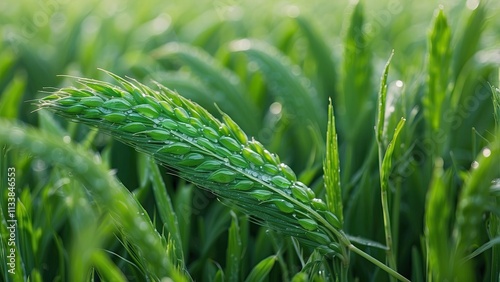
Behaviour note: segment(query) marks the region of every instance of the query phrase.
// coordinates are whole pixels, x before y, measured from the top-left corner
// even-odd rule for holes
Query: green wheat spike
[[[339,235],[333,237],[331,229],[335,232],[341,227],[336,216],[327,210],[317,212],[312,205],[325,205],[309,187],[298,181],[292,169],[280,161],[278,156],[269,152],[257,141],[249,138],[229,116],[223,113],[221,122],[200,106],[160,85],[158,90],[154,90],[134,80],[126,80],[109,73],[121,86],[83,78],[77,80],[85,88],[63,88],[39,101],[39,106],[76,121],[100,128],[125,143],[152,156],[160,163],[169,168],[174,169],[179,176],[209,190],[224,199],[231,200],[245,210],[257,215],[272,226],[277,228],[285,234],[294,236],[313,246],[319,246],[324,241],[318,242],[317,237],[328,238],[329,243],[337,243]]]
[[[85,78],[77,79],[84,88],[63,88],[38,101],[38,106],[74,121],[96,127],[140,151],[154,157],[156,161],[171,169],[179,176],[217,195],[223,200],[235,204],[246,213],[256,217],[269,227],[286,235],[295,237],[305,245],[312,246],[324,255],[339,258],[347,268],[349,260],[349,250],[355,252],[398,279],[408,281],[403,276],[353,245],[341,229],[342,223],[335,214],[328,210],[326,203],[315,195],[314,191],[298,180],[294,171],[280,160],[278,156],[270,152],[259,142],[247,136],[235,122],[226,114],[222,113],[222,121],[218,120],[199,105],[158,84],[158,90],[154,90],[132,79],[127,80],[108,72],[120,86]]]

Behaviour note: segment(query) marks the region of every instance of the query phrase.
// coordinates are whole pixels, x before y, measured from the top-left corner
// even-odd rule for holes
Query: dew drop
[[[279,115],[282,111],[282,107],[281,103],[277,102],[273,102],[275,103],[272,103],[269,109],[271,113],[275,115]]]
[[[32,166],[33,170],[39,172],[43,171],[47,169],[47,165],[43,160],[37,159],[32,163]]]
[[[298,7],[294,5],[290,5],[286,7],[286,12],[287,16],[292,17],[290,18],[295,18],[299,16],[300,15],[300,11],[299,7]]]
[[[466,7],[471,10],[475,10],[479,5],[479,0],[469,0],[467,1],[466,2]]]
[[[247,39],[240,39],[242,40],[237,40],[230,43],[230,49],[233,51],[244,51],[250,49],[251,45],[251,41]]]
[[[71,141],[71,137],[67,135],[63,137],[63,141],[64,143],[69,144]]]
[[[271,178],[267,175],[262,175],[261,178],[263,181],[268,182],[269,182]]]
[[[471,165],[471,166],[473,169],[477,169],[479,167],[479,163],[476,161],[474,161]]]
[[[491,150],[489,148],[485,148],[482,152],[483,156],[485,157],[489,157],[491,154]]]

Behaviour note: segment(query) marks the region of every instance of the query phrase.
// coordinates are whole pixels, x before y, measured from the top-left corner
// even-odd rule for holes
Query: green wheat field
[[[491,0],[431,1],[388,0],[376,1],[251,1],[225,0],[203,1],[125,1],[9,0],[0,3],[0,281],[291,281],[295,282],[348,281],[500,281],[500,2]]]

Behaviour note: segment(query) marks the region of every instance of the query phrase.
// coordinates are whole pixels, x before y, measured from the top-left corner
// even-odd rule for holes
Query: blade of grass
[[[376,135],[376,139],[378,144],[379,152],[379,166],[382,162],[382,157],[384,153],[384,147],[386,146],[388,139],[386,127],[385,123],[387,95],[387,80],[389,72],[390,63],[394,54],[393,50],[386,64],[381,78],[378,100],[377,124],[375,126]]]
[[[318,89],[325,101],[327,97],[333,97],[334,101],[337,102],[337,94],[336,90],[337,86],[337,71],[335,68],[335,64],[332,56],[332,52],[325,41],[326,37],[321,35],[318,29],[311,23],[309,19],[303,16],[298,16],[295,20],[308,42],[310,50],[309,52],[313,57],[317,67],[316,68],[319,81]]]
[[[245,282],[258,282],[265,281],[273,267],[276,260],[276,256],[272,255],[264,259],[257,264],[252,270],[245,280]]]
[[[494,117],[496,125],[497,130],[500,132],[500,89],[492,85],[491,86],[492,98],[494,113]]]
[[[471,166],[470,176],[466,180],[463,188],[460,194],[456,214],[456,219],[453,231],[453,239],[454,247],[452,255],[453,259],[453,268],[455,279],[459,275],[465,278],[469,277],[472,278],[472,268],[471,261],[462,264],[461,259],[465,257],[469,246],[478,243],[479,238],[478,229],[478,225],[482,220],[483,213],[485,210],[486,204],[489,198],[489,190],[493,179],[500,177],[500,144],[499,140],[495,140],[490,146],[483,149]]]
[[[21,106],[21,102],[26,86],[26,79],[25,75],[21,73],[17,73],[9,83],[0,97],[0,117],[4,118],[13,119],[17,118],[19,115],[19,110]]]
[[[384,139],[386,139],[387,133],[384,134],[384,128],[386,105],[387,83],[389,68],[393,53],[391,53],[384,70],[381,80],[378,102],[378,119],[375,127],[376,133],[376,138],[378,145],[381,192],[382,210],[383,214],[386,243],[387,248],[386,253],[389,264],[395,271],[397,267],[395,255],[393,248],[391,221],[390,219],[388,193],[389,187],[389,176],[392,169],[392,155],[398,135],[404,124],[405,119],[401,119],[397,126],[392,140],[389,144],[386,151],[384,153],[385,146]]]
[[[232,219],[231,224],[229,228],[228,240],[228,244],[226,256],[226,266],[225,271],[226,277],[226,281],[231,282],[236,282],[240,281],[240,273],[242,250],[242,244],[240,232],[239,221],[237,215],[232,211],[230,211]]]
[[[306,126],[311,125],[324,135],[325,122],[324,113],[318,100],[316,90],[311,86],[305,83],[306,78],[303,75],[299,67],[293,65],[286,56],[270,45],[263,42],[251,41],[247,39],[231,42],[231,48],[233,52],[244,52],[250,59],[258,64],[271,90],[271,94],[282,103],[285,108],[289,108],[291,113],[295,113],[297,122]]]
[[[248,58],[259,66],[259,70],[263,75],[269,90],[275,101],[282,105],[281,115],[284,120],[293,122],[292,132],[292,136],[288,138],[296,149],[293,157],[297,159],[297,163],[306,163],[311,155],[320,156],[324,154],[324,140],[326,124],[325,112],[321,106],[322,101],[319,100],[317,92],[303,74],[300,68],[292,63],[285,55],[272,46],[264,42],[242,39],[231,43],[231,50],[234,52],[243,52]],[[312,131],[310,134],[304,134],[304,127]],[[317,143],[318,138],[322,141]]]
[[[365,20],[363,8],[363,1],[356,1],[350,8],[345,19],[343,35],[344,39],[343,50],[339,86],[339,96],[336,102],[336,112],[339,123],[338,130],[345,140],[344,147],[345,161],[343,165],[344,169],[342,183],[348,183],[354,173],[353,170],[361,167],[366,155],[369,155],[370,147],[366,145],[371,136],[367,134],[372,130],[372,124],[371,120],[373,116],[374,104],[370,99],[373,87],[372,78],[372,73],[370,40],[365,31]]]
[[[382,207],[384,223],[384,228],[387,248],[386,253],[388,262],[392,269],[397,270],[396,258],[395,251],[393,248],[391,223],[389,211],[388,192],[389,194],[389,176],[392,170],[392,156],[397,139],[402,128],[404,126],[405,120],[403,117],[398,124],[395,130],[392,141],[389,144],[386,151],[381,164],[380,169],[381,195]]]
[[[112,261],[106,254],[104,251],[94,251],[91,256],[91,260],[96,267],[102,279],[108,281],[127,281],[126,277],[123,274],[120,270]]]
[[[427,194],[427,199],[425,219],[425,239],[427,258],[427,281],[443,281],[450,278],[450,247],[449,240],[451,233],[449,229],[452,209],[448,198],[449,190],[448,184],[445,180],[445,174],[443,171],[443,159],[436,159],[434,170],[429,190]]]
[[[158,211],[161,219],[169,233],[175,248],[175,256],[178,260],[177,264],[181,270],[184,266],[184,261],[183,244],[179,229],[179,225],[175,211],[161,175],[158,167],[153,158],[149,158],[148,165],[152,182],[152,187],[155,198],[156,204],[159,209]]]
[[[500,245],[500,237],[494,237],[496,238],[492,238],[487,242],[479,247],[470,254],[468,255],[463,259],[464,261],[472,259],[475,257],[476,257],[487,250],[496,246]],[[496,274],[500,273],[496,271],[496,272],[492,269],[491,273],[498,273]],[[499,223],[494,223],[497,224]]]
[[[497,243],[490,247],[492,248],[491,257],[491,272],[490,270],[491,280],[499,278],[500,272],[500,247]],[[500,217],[494,213],[490,213],[490,220],[488,226],[488,235],[491,240],[485,244],[494,241],[500,241]],[[498,196],[496,202],[498,206]]]
[[[184,184],[179,186],[180,189],[178,189],[173,202],[175,212],[179,224],[179,228],[178,226],[180,236],[182,239],[182,247],[185,261],[187,261],[189,253],[189,244],[191,236],[191,216],[194,212],[192,207],[193,199],[193,192],[194,188],[191,184]]]
[[[487,7],[483,1],[477,1],[478,5],[470,12],[466,10],[469,14],[467,19],[463,21],[463,27],[460,29],[461,33],[454,52],[452,69],[456,81],[463,68],[474,55],[477,52],[481,36],[485,28],[487,17]]]
[[[368,116],[364,115],[360,116],[360,106],[365,107],[369,105],[368,100],[371,93],[371,82],[372,68],[370,63],[371,59],[371,52],[364,28],[365,21],[363,7],[363,2],[359,1],[351,8],[350,17],[346,17],[348,23],[345,32],[344,52],[343,56],[341,89],[342,87],[338,112],[344,119],[345,126],[342,128],[345,132],[347,140],[351,140],[359,134],[359,125],[365,123]]]
[[[145,215],[141,215],[136,202],[125,188],[117,183],[116,179],[108,174],[108,168],[99,162],[98,158],[91,156],[80,148],[66,144],[61,139],[53,137],[34,129],[0,120],[0,131],[12,133],[0,136],[0,143],[17,148],[22,148],[41,158],[71,170],[74,174],[87,188],[93,191],[94,198],[98,204],[110,213],[117,227],[124,232],[136,246],[147,262],[147,268],[153,276],[160,277],[169,275],[176,281],[185,281],[184,277],[171,266],[165,256],[161,242],[150,221]],[[54,151],[61,152],[61,154],[53,155]],[[94,176],[89,179],[88,175]]]

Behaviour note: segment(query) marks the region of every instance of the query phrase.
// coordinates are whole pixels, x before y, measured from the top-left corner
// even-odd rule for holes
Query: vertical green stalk
[[[427,281],[442,281],[446,279],[450,279],[450,269],[449,265],[450,257],[449,237],[450,233],[449,227],[449,223],[451,212],[450,204],[447,198],[449,186],[447,182],[443,168],[443,160],[439,158],[435,161],[435,165],[429,190],[427,196],[425,219],[425,234],[427,274]]]
[[[392,269],[397,270],[396,258],[393,250],[392,235],[392,231],[389,212],[388,193],[389,187],[389,177],[392,165],[392,155],[397,138],[406,120],[402,118],[396,127],[392,142],[388,145],[387,150],[382,161],[382,164],[380,168],[381,190],[381,195],[383,214],[385,235],[387,248],[386,253],[389,264]]]
[[[382,208],[383,214],[385,235],[387,248],[386,253],[387,259],[391,268],[395,270],[397,269],[396,259],[393,252],[392,233],[391,223],[389,210],[388,191],[388,179],[391,168],[391,159],[394,143],[404,123],[404,119],[401,120],[397,126],[392,142],[389,144],[385,153],[385,143],[387,140],[387,133],[384,131],[385,123],[386,96],[387,92],[387,80],[390,63],[394,53],[392,52],[386,64],[381,80],[378,102],[378,116],[377,123],[375,128],[379,154],[379,169],[380,173],[381,195]]]
[[[350,11],[350,15],[346,17],[344,36],[343,60],[340,73],[339,88],[340,88],[339,95],[335,101],[336,112],[339,119],[339,132],[343,133],[345,150],[345,157],[343,178],[343,183],[347,183],[356,172],[357,168],[362,165],[365,155],[369,154],[369,147],[366,146],[366,140],[369,140],[371,127],[369,120],[373,117],[374,108],[369,100],[372,93],[372,69],[371,60],[373,52],[370,47],[371,38],[369,38],[365,28],[364,1],[355,1]]]
[[[153,158],[149,158],[149,168],[151,172],[152,189],[154,194],[156,203],[158,207],[162,207],[159,210],[159,214],[162,221],[172,239],[175,250],[176,257],[178,258],[178,264],[180,268],[184,267],[184,255],[183,251],[182,238],[179,229],[180,229],[176,213],[172,204],[170,197],[167,192],[166,186],[161,177],[160,171],[158,167]]]

